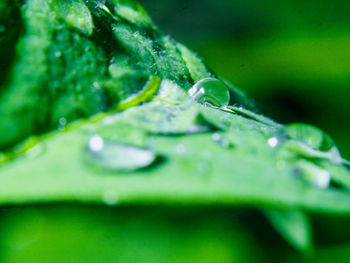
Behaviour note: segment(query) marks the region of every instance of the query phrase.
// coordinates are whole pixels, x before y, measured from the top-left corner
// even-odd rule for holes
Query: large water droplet
[[[88,149],[87,156],[90,162],[95,165],[108,170],[125,172],[129,172],[137,170],[143,168],[147,167],[153,163],[156,159],[156,155],[152,151],[135,147],[128,145],[113,142],[109,142],[104,140],[100,136],[96,135],[90,138],[88,145]]]
[[[189,95],[197,102],[205,105],[206,104],[212,105],[216,107],[220,107],[228,105],[230,100],[230,96],[228,88],[223,82],[217,79],[213,78],[204,78],[196,83],[189,91]]]
[[[327,159],[334,163],[339,164],[344,163],[339,151],[330,137],[330,136],[321,130],[311,125],[303,124],[297,124],[291,124],[286,126],[286,133],[288,137],[292,140],[286,142],[286,147],[291,150],[301,155],[312,158],[318,158]]]
[[[316,150],[323,151],[327,151],[331,150],[332,147],[334,147],[334,143],[332,140],[326,133],[319,129],[311,125],[298,123],[294,123],[296,124],[290,124],[286,126],[286,132],[288,137],[294,140],[300,141],[304,143],[312,148]]]

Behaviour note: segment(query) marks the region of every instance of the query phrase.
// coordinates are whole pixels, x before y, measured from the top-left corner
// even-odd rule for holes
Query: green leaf
[[[349,173],[346,161],[338,158],[336,146],[324,147],[331,141],[320,130],[301,125],[284,126],[258,113],[245,94],[230,84],[217,78],[194,53],[158,31],[143,9],[134,1],[97,1],[28,0],[26,5],[12,7],[21,13],[24,30],[17,42],[16,60],[12,60],[12,70],[3,86],[0,101],[0,129],[5,136],[0,136],[0,148],[5,150],[0,155],[0,204],[17,204],[47,202],[79,202],[116,204],[211,204],[242,205],[344,214],[350,214]],[[200,98],[195,94],[204,91]],[[110,197],[106,203],[106,195]]]
[[[265,213],[267,217],[273,226],[280,235],[294,247],[302,251],[307,251],[311,249],[312,245],[311,236],[310,223],[306,215],[299,211],[292,211],[270,210],[266,210]]]
[[[350,214],[350,196],[347,191],[330,188],[322,189],[315,187],[295,171],[303,172],[303,167],[299,167],[299,161],[310,162],[284,147],[283,140],[272,147],[269,142],[281,129],[280,125],[272,126],[217,108],[206,107],[193,101],[178,85],[165,79],[152,101],[126,110],[120,113],[103,114],[102,118],[97,116],[88,121],[79,121],[67,126],[64,130],[56,131],[44,136],[31,148],[0,167],[0,204],[74,201],[94,203],[105,203],[105,195],[112,193],[116,201],[112,205],[123,204],[209,204],[246,205],[262,207],[272,207],[329,213]],[[102,165],[96,167],[89,158],[89,141],[96,135],[101,137],[104,141],[150,150],[160,158],[158,162],[137,171],[114,171]],[[332,164],[328,170],[332,174],[339,165]],[[199,129],[194,134],[193,127],[207,126],[206,130]],[[118,164],[118,156],[113,154],[107,158],[114,158]]]

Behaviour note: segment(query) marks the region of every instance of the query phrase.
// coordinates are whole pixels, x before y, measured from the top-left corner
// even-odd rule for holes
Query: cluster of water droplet
[[[197,82],[188,92],[192,99],[205,106],[217,108],[230,113],[242,115],[268,126],[275,126],[278,130],[283,131],[281,136],[273,136],[266,140],[269,147],[277,149],[279,145],[284,145],[288,150],[305,158],[297,163],[298,169],[301,175],[302,179],[319,188],[328,188],[331,182],[331,175],[327,170],[313,163],[313,159],[324,159],[336,164],[341,164],[345,162],[340,155],[339,151],[329,136],[322,131],[310,125],[302,124],[292,124],[285,127],[253,112],[248,111],[241,107],[238,108],[228,105],[230,100],[230,94],[227,87],[224,82],[214,78],[206,78]],[[228,147],[229,141],[222,137],[219,133],[215,133],[212,137],[214,142],[224,147]],[[283,165],[284,169],[287,166]]]

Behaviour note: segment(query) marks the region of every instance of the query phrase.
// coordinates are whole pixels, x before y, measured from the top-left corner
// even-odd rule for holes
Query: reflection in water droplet
[[[331,176],[330,172],[326,170],[321,168],[310,162],[302,160],[298,162],[298,166],[300,167],[301,171],[301,178],[307,182],[315,186],[316,187],[324,189],[329,187],[331,182]]]
[[[129,172],[144,168],[150,165],[155,161],[156,157],[152,151],[118,143],[105,141],[102,137],[96,135],[91,137],[88,144],[88,150],[87,155],[89,162],[104,169],[116,171]]]
[[[102,200],[106,205],[113,206],[117,205],[119,201],[119,198],[116,192],[112,190],[106,190],[104,193],[103,191]]]
[[[229,104],[230,96],[229,91],[226,85],[221,81],[217,79],[213,78],[204,78],[196,83],[189,91],[189,95],[196,101],[201,104],[210,106],[221,107]]]
[[[277,147],[279,143],[279,141],[277,137],[273,137],[269,139],[268,140],[268,145],[273,148]]]

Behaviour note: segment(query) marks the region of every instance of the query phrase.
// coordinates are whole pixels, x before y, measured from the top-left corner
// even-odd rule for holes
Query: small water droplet
[[[213,78],[204,78],[196,83],[188,92],[191,97],[196,101],[204,105],[212,105],[216,107],[221,107],[229,104],[230,99],[230,95],[227,86],[221,81],[217,79]]]
[[[101,88],[100,84],[98,82],[94,82],[93,85],[93,87],[97,90]]]
[[[87,157],[89,158],[89,162],[95,165],[108,170],[126,172],[131,172],[139,169],[144,168],[152,164],[156,160],[156,155],[152,151],[114,142],[109,142],[105,140],[101,137],[97,135],[91,137],[88,144],[88,148]]]
[[[179,144],[177,145],[176,146],[176,152],[179,154],[184,154],[186,151],[186,149],[184,145],[180,144]]]
[[[193,125],[189,127],[187,131],[187,133],[192,134],[197,133],[206,132],[210,130],[209,127],[201,125]]]
[[[59,127],[63,127],[66,126],[67,122],[67,119],[63,117],[59,119]]]
[[[278,146],[279,142],[278,138],[277,137],[273,137],[269,139],[268,140],[268,145],[272,148],[276,148]]]
[[[5,26],[4,25],[0,25],[0,33],[6,32],[5,31]]]
[[[59,51],[56,51],[54,54],[54,55],[56,58],[60,58],[62,55],[63,54]]]
[[[114,206],[118,204],[119,202],[119,198],[116,192],[112,190],[106,190],[102,195],[102,200],[106,205],[110,206]]]
[[[228,139],[224,138],[218,133],[214,133],[212,136],[212,140],[217,144],[225,148],[226,148],[230,147],[230,143]]]
[[[92,137],[91,137],[89,141],[89,149],[93,152],[99,152],[103,149],[104,145],[104,141],[103,138],[97,135],[96,135]]]

